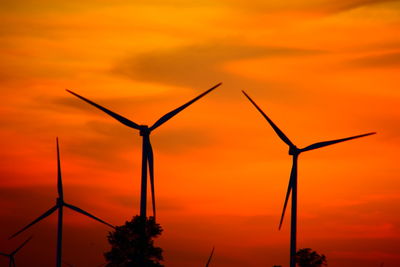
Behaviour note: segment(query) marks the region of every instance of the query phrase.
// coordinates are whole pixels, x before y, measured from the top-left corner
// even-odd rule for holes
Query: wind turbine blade
[[[181,111],[193,103],[207,94],[221,85],[223,83],[218,83],[218,84],[214,86],[208,90],[201,94],[185,104],[172,111],[168,113],[163,116],[150,127],[150,130],[153,130],[161,125],[173,117]]]
[[[245,91],[242,91],[243,93],[256,108],[263,116],[269,123],[276,133],[281,139],[281,140],[285,142],[288,146],[293,147],[295,146],[290,140],[276,125],[261,109],[246,93]]]
[[[16,233],[12,235],[9,239],[11,239],[27,229],[41,220],[47,217],[53,213],[53,212],[59,208],[57,207],[59,206],[55,205],[32,222],[26,226]]]
[[[85,211],[77,207],[70,204],[64,202],[64,205],[69,208],[77,212],[87,216],[104,224],[112,228],[116,228],[114,226],[108,223]]]
[[[57,183],[58,195],[61,200],[63,200],[63,194],[62,177],[61,170],[60,157],[59,146],[58,137],[56,138],[57,150]]]
[[[124,117],[118,114],[113,112],[110,110],[95,103],[90,100],[79,95],[67,89],[65,90],[86,102],[92,105],[101,110],[107,114],[120,122],[125,125],[132,128],[136,129],[140,129],[139,125]]]
[[[210,263],[211,262],[215,247],[213,247],[210,255],[206,264],[206,267],[208,267]]]
[[[149,169],[150,182],[151,188],[152,205],[153,211],[153,215],[155,219],[156,217],[156,211],[155,192],[154,173],[154,160],[152,147],[150,141],[150,139],[145,139],[147,140],[146,143],[147,143],[146,147],[147,153],[147,157]]]
[[[4,253],[0,252],[1,257],[2,256],[9,257],[9,254]]]
[[[33,236],[30,236],[29,238],[16,249],[10,254],[14,254],[13,255],[15,254],[21,249],[31,240]]]
[[[346,138],[338,139],[336,140],[319,142],[306,147],[300,150],[302,152],[320,148],[338,143],[350,140],[367,136],[372,135],[377,133],[374,132],[370,132],[372,133],[368,133],[360,135],[350,137]]]
[[[283,223],[284,217],[286,210],[288,201],[291,193],[293,181],[297,178],[295,177],[296,175],[295,164],[294,162],[291,171],[290,178],[286,195],[284,204],[283,209],[280,220],[279,227],[279,231],[281,228]]]

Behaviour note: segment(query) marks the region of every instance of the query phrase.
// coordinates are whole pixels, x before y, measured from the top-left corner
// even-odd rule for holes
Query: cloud
[[[304,12],[308,13],[312,12],[316,14],[321,13],[331,14],[350,10],[362,7],[388,3],[399,2],[398,0],[346,0],[342,1],[328,0],[313,0],[309,1],[297,0],[293,0],[289,2],[281,1],[266,1],[258,0],[249,2],[238,0],[224,0],[219,2],[219,6],[223,6],[227,8],[235,9],[239,9],[241,12],[246,11],[250,13],[281,12],[289,12],[293,11],[298,12]],[[196,1],[197,5],[201,4],[211,7],[216,6],[215,1]],[[172,5],[176,4],[177,0],[172,1],[167,1]],[[184,2],[179,4],[185,4]]]
[[[95,121],[91,120],[85,125],[93,132],[97,134],[94,136],[80,137],[69,144],[65,149],[76,154],[89,158],[95,158],[104,162],[115,164],[120,168],[128,164],[127,159],[122,155],[128,153],[133,150],[137,158],[140,158],[141,144],[141,138],[136,130],[129,129],[121,125],[116,125],[112,122],[108,123]],[[187,128],[169,128],[157,129],[152,135],[151,139],[154,152],[157,156],[158,151],[167,154],[180,154],[188,150],[194,149],[212,144],[213,142],[211,135],[204,130]]]
[[[331,13],[339,12],[353,9],[361,7],[387,3],[390,2],[398,2],[398,0],[346,0],[342,1],[328,0],[312,0],[308,1],[300,0],[293,0],[289,2],[281,1],[269,1],[257,0],[249,2],[238,0],[223,0],[218,2],[209,0],[196,1],[172,0],[165,1],[155,0],[142,2],[135,2],[135,6],[149,5],[147,6],[184,7],[206,7],[211,8],[215,7],[224,8],[237,9],[242,12],[246,10],[252,13],[270,12],[293,11],[319,11]]]
[[[203,130],[197,129],[190,129],[183,128],[179,129],[171,129],[160,131],[161,132],[154,135],[158,135],[153,138],[153,150],[158,150],[165,153],[170,154],[182,153],[185,151],[211,145],[213,142],[212,138],[210,134]]]
[[[85,2],[74,0],[62,2],[55,2],[47,0],[37,0],[33,1],[21,0],[12,1],[0,0],[0,4],[3,6],[1,11],[6,12],[24,11],[30,14],[50,12],[52,13],[56,12],[63,13],[70,13],[85,10],[89,10],[94,7],[103,8],[116,6],[126,4],[126,0],[117,0],[112,2],[108,1],[98,0],[95,1],[91,0]]]
[[[400,67],[400,52],[394,52],[392,53],[387,53],[375,55],[371,55],[358,58],[352,60],[348,62],[348,64],[355,67],[364,68],[396,68]]]
[[[110,187],[64,184],[64,197],[66,202],[79,207],[112,223],[122,223],[119,218],[120,214],[116,217],[111,214],[129,210],[139,207],[139,195],[133,194],[131,190],[110,190]],[[11,231],[15,231],[15,227],[23,226],[26,222],[34,219],[56,204],[57,192],[56,185],[31,186],[0,187],[0,213],[1,217],[6,218],[12,221],[19,221],[18,226],[10,226]],[[180,211],[184,210],[185,206],[173,198],[169,197],[157,196],[157,209],[161,212]]]
[[[327,1],[317,1],[320,2],[316,6],[322,10],[325,10],[329,12],[334,13],[346,11],[358,8],[375,5],[388,3],[393,2],[400,2],[397,0],[356,0],[338,1],[334,1],[331,0]]]
[[[297,48],[281,47],[268,47],[245,45],[238,44],[242,40],[223,40],[221,41],[213,41],[206,44],[200,44],[187,46],[166,50],[157,50],[141,54],[127,58],[118,63],[112,71],[115,74],[127,77],[134,80],[145,81],[177,86],[201,88],[207,88],[222,80],[224,87],[237,88],[265,88],[267,82],[259,82],[224,70],[224,65],[235,61],[258,58],[273,57],[293,57],[313,55],[321,51],[307,50]],[[284,90],[276,89],[278,85],[270,86],[270,93],[273,93],[274,89],[281,95]]]
[[[23,111],[10,112],[3,120],[0,129],[11,134],[37,136],[47,147],[50,137],[60,136],[60,142],[62,155],[72,155],[80,160],[76,164],[95,167],[100,166],[109,170],[122,170],[131,169],[133,163],[135,169],[140,168],[140,164],[141,138],[138,131],[125,126],[95,108],[80,100],[69,97],[38,96],[24,106]],[[163,94],[152,96],[102,98],[93,100],[140,124],[147,121],[150,125],[167,112],[181,104],[176,102],[177,92],[169,95]],[[157,129],[152,135],[153,147],[156,158],[158,153],[175,154],[181,154],[188,150],[199,148],[213,143],[212,135],[199,127],[187,126],[183,127],[178,125],[172,128],[163,126]],[[18,158],[6,149],[3,156],[7,158]],[[38,120],[44,113],[54,118],[58,119]],[[163,111],[154,112],[154,106],[159,106]],[[153,115],[149,121],[146,112]],[[15,169],[9,174],[17,175]],[[76,114],[84,117],[76,119]],[[132,106],[135,115],[131,116]]]
[[[65,93],[69,95],[62,97],[47,97],[41,96],[36,98],[36,102],[35,109],[46,109],[60,111],[62,112],[66,110],[82,113],[82,111],[88,112],[90,114],[96,113],[100,114],[102,112],[97,110],[92,106],[73,96],[68,93]],[[81,94],[90,99],[101,105],[110,109],[118,113],[120,112],[111,107],[116,107],[120,109],[127,107],[135,107],[135,109],[139,109],[144,108],[150,104],[156,105],[163,101],[165,101],[167,96],[161,94],[159,95],[144,96],[126,97],[114,97],[100,98],[93,96],[86,95],[83,93],[76,91],[76,93]],[[140,124],[139,118],[137,122],[136,119],[131,119]],[[123,113],[119,115],[125,116]]]

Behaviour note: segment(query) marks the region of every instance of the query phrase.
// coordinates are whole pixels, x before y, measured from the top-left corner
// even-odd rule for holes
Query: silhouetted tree
[[[316,252],[309,248],[305,248],[297,251],[296,256],[296,263],[297,263],[299,267],[316,267],[327,266],[327,261],[325,255],[322,254],[320,255]]]
[[[108,240],[111,245],[111,251],[105,253],[104,255],[107,262],[107,267],[164,267],[159,263],[163,260],[162,249],[154,246],[154,242],[153,239],[161,235],[162,231],[163,231],[160,225],[156,223],[153,217],[151,217],[144,219],[139,216],[135,216],[131,221],[127,221],[124,225],[116,227],[114,232],[109,232]]]

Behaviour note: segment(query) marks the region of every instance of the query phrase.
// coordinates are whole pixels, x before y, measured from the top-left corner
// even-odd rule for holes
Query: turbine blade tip
[[[247,98],[252,102],[253,102],[249,95],[243,90],[242,91],[242,92],[246,97]]]
[[[73,95],[78,96],[78,94],[68,89],[65,89],[67,92]]]
[[[371,132],[367,133],[360,135],[360,137],[364,137],[372,135],[377,134],[377,132]]]
[[[218,87],[222,85],[222,82],[217,83],[214,87],[213,85],[212,89],[216,89]]]

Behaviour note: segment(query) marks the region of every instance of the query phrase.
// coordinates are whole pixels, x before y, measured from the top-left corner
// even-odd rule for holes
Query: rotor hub
[[[296,155],[300,154],[300,148],[299,150],[296,146],[293,146],[289,147],[289,152],[288,150],[289,155]]]
[[[151,130],[149,128],[147,125],[140,125],[140,136],[146,136],[150,135]]]

